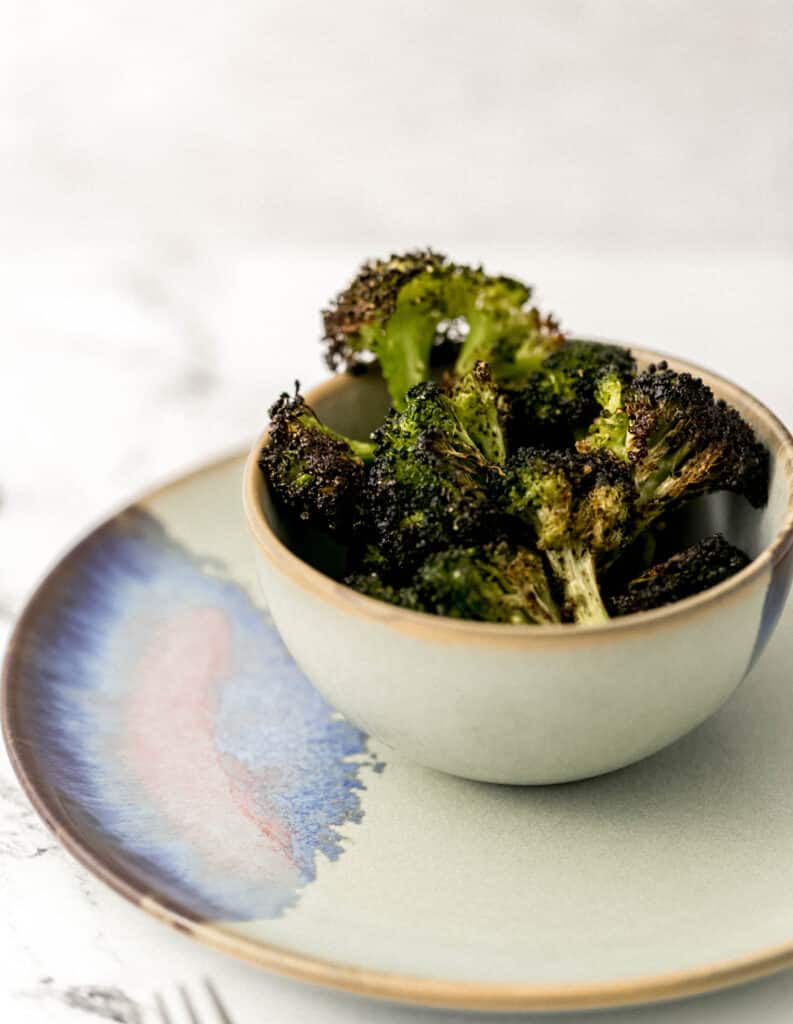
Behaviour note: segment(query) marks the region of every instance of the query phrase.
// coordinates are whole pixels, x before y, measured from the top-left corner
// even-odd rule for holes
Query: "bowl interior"
[[[730,383],[684,362],[633,348],[640,369],[665,357],[671,368],[701,376],[718,398],[723,398],[740,412],[771,452],[769,503],[762,509],[753,509],[743,497],[725,493],[710,495],[691,503],[669,527],[675,538],[674,549],[718,531],[754,559],[771,543],[789,516],[793,490],[793,455],[789,436],[756,400]],[[382,421],[389,407],[387,391],[379,373],[374,366],[366,374],[333,378],[305,396],[322,421],[352,438],[365,439]],[[258,487],[264,516],[278,538],[299,557],[317,569],[337,579],[346,572],[346,550],[288,515],[281,515],[260,475]]]

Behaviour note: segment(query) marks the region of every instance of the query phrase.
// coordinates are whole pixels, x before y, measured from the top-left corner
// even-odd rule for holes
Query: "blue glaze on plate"
[[[56,797],[107,852],[108,861],[123,858],[139,886],[169,893],[174,904],[206,918],[244,919],[278,916],[297,901],[299,890],[315,878],[318,854],[333,861],[343,853],[343,828],[360,820],[361,770],[376,766],[366,751],[366,736],[335,713],[294,664],[271,623],[240,586],[219,576],[217,563],[204,563],[170,540],[157,519],[134,507],[96,531],[61,564],[34,610],[20,657],[37,699],[27,725],[47,777],[57,780]]]

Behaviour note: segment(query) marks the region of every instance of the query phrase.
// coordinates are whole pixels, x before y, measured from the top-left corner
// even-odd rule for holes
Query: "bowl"
[[[676,603],[595,626],[562,625],[530,626],[463,621],[402,609],[360,594],[332,578],[342,565],[343,551],[279,514],[256,463],[266,430],[251,449],[244,474],[244,506],[254,544],[257,573],[269,610],[289,651],[306,675],[332,704],[377,740],[422,765],[474,780],[513,784],[549,784],[587,778],[631,764],[672,743],[713,714],[741,683],[767,643],[788,593],[793,572],[793,438],[776,417],[755,398],[732,383],[701,368],[656,352],[633,349],[640,368],[666,358],[671,368],[700,376],[716,394],[738,409],[770,451],[770,488],[768,506],[758,511],[737,495],[717,494],[694,503],[687,527],[698,537],[719,530],[754,559],[745,569],[709,590]],[[381,422],[389,403],[383,381],[375,369],[361,376],[337,376],[305,396],[322,420],[351,437],[364,438]]]

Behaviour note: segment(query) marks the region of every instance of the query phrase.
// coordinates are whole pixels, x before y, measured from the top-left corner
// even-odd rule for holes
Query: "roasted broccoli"
[[[266,443],[260,452],[259,465],[275,494],[283,504],[304,519],[333,533],[347,532],[352,527],[365,479],[365,463],[370,462],[374,454],[374,444],[347,439],[322,424],[295,387],[295,395],[283,393],[270,409],[270,428]]]
[[[364,595],[392,604],[418,611],[428,611],[423,605],[415,587],[406,585],[400,586],[387,582],[381,574],[375,570],[350,573],[344,580],[346,584]]]
[[[675,506],[700,494],[724,490],[744,495],[755,508],[764,505],[767,496],[768,454],[736,410],[717,400],[703,382],[687,373],[675,373],[664,362],[650,367],[625,386],[615,373],[602,375],[596,391],[602,410],[586,437],[577,443],[581,452],[607,451],[631,466],[638,493],[637,530],[641,530]]]
[[[324,339],[327,362],[332,369],[353,369],[375,356],[379,362],[395,408],[401,409],[409,387],[428,379],[431,353],[442,323],[464,319],[468,331],[457,359],[456,374],[461,376],[470,371],[480,358],[489,362],[496,380],[521,380],[563,341],[555,321],[526,306],[532,290],[509,278],[488,276],[482,269],[452,264],[443,256],[428,249],[365,263],[354,280],[323,313]]]
[[[600,410],[595,392],[598,379],[607,369],[623,382],[630,381],[635,371],[635,362],[629,350],[616,346],[576,340],[567,342],[562,348],[548,356],[523,389],[509,394],[513,419],[510,434],[516,446],[541,444],[560,448],[574,443],[576,432],[588,426]]]
[[[603,367],[596,379],[594,389],[594,396],[600,408],[600,413],[590,425],[587,432],[577,443],[577,450],[584,451],[606,450],[623,462],[629,462],[628,443],[630,437],[629,418],[623,403],[623,395],[626,390],[626,383],[615,366]]]
[[[451,548],[433,553],[417,568],[411,586],[395,586],[376,571],[360,572],[348,576],[345,582],[362,593],[399,606],[456,618],[518,624],[545,624],[562,621],[553,597],[542,559],[536,552],[501,541],[479,546]]]
[[[574,451],[556,451],[526,448],[518,451],[509,461],[501,490],[504,510],[529,528],[538,549],[544,552],[554,574],[563,586],[568,611],[578,623],[600,623],[609,618],[599,590],[597,569],[621,549],[633,535],[635,489],[626,467],[606,454],[583,455]]]
[[[410,387],[428,378],[431,351],[441,322],[446,316],[446,290],[449,268],[445,257],[430,250],[411,252],[365,263],[355,278],[323,313],[324,339],[326,346],[326,360],[331,369],[353,369],[373,357],[378,360],[395,406],[400,409]]]
[[[623,591],[608,600],[609,609],[613,615],[619,616],[652,609],[688,597],[712,587],[733,575],[750,563],[750,559],[744,552],[728,543],[721,534],[715,534],[688,547],[682,551],[653,566],[631,581]]]
[[[491,493],[493,480],[499,469],[489,462],[459,419],[452,401],[439,385],[428,382],[410,388],[403,412],[393,411],[373,436],[376,443],[375,458],[368,475],[363,498],[375,543],[382,555],[397,569],[410,567],[424,559],[429,552],[454,545],[475,543],[487,534],[497,520],[498,511]]]
[[[469,328],[455,364],[455,372],[459,377],[469,372],[479,360],[487,362],[494,378],[502,385],[520,389],[548,355],[560,348],[564,342],[564,336],[552,314],[543,314],[534,306],[528,306],[531,289],[517,281],[504,277],[491,278],[478,271],[468,271],[476,280],[465,295],[465,304],[461,303],[458,315],[464,316]]]
[[[746,556],[717,535],[675,554],[678,515],[688,500],[715,491],[733,491],[758,508],[768,499],[768,453],[745,421],[698,378],[670,370],[665,361],[638,374],[629,349],[564,338],[555,320],[532,307],[532,288],[518,280],[454,262],[428,248],[369,262],[322,314],[327,362],[333,369],[360,370],[377,361],[393,406],[369,441],[352,441],[323,425],[298,392],[282,395],[271,409],[271,429],[258,461],[274,498],[314,528],[297,530],[287,516],[282,524],[294,551],[325,573],[380,601],[421,612],[499,623],[603,623],[609,618],[679,600],[722,581],[748,563]]]
[[[445,616],[493,622],[547,624],[561,621],[561,616],[554,600],[541,557],[530,549],[501,542],[474,547],[457,547],[432,554],[416,572],[415,585],[425,609]]]
[[[461,378],[455,379],[451,384],[448,393],[455,412],[471,439],[490,462],[501,467],[505,464],[507,452],[504,423],[510,412],[510,405],[505,395],[499,391],[494,383],[488,365],[478,361],[472,370]]]

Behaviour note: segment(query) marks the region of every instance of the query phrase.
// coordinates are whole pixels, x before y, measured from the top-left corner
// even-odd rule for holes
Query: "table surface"
[[[1,267],[0,333],[5,369],[0,381],[0,648],[34,583],[78,534],[150,486],[220,454],[246,446],[265,420],[270,400],[297,377],[308,388],[325,376],[318,344],[318,308],[348,277],[358,261],[355,250],[299,247],[289,249],[161,241],[149,245],[21,249]],[[159,990],[175,1003],[178,984],[186,984],[206,1010],[200,979],[211,977],[236,1023],[447,1020],[492,1018],[385,1005],[280,979],[199,946],[132,907],[85,871],[57,844],[32,811],[2,753],[0,764],[0,1020],[14,1024],[105,1019],[135,1024],[155,1019],[153,996]],[[689,358],[742,382],[788,422],[793,421],[793,364],[790,335],[793,318],[793,258],[780,253],[673,251],[653,253],[492,248],[457,246],[458,258],[475,258],[538,283],[537,295],[574,332],[625,340]],[[737,989],[660,1007],[568,1016],[570,1021],[675,1022],[789,1021],[793,992],[793,971]]]

